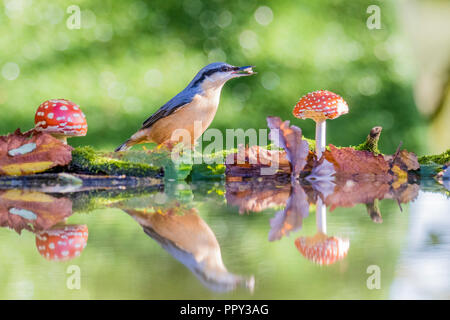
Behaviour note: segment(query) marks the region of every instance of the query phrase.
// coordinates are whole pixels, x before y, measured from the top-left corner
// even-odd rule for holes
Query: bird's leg
[[[318,161],[321,158],[322,154],[325,150],[326,142],[326,121],[324,120],[320,120],[316,121],[316,153]]]

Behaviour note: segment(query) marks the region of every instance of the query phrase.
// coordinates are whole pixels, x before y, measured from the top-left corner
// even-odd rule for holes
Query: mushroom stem
[[[327,121],[323,120],[321,121],[317,121],[316,124],[316,154],[318,159],[320,159],[322,155],[322,154],[325,150],[326,142],[326,122]]]
[[[320,233],[326,234],[326,205],[325,205],[320,197],[318,197],[316,204],[316,224],[318,232],[322,232]]]

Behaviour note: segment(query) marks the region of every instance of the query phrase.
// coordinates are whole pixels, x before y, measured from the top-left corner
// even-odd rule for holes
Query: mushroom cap
[[[348,113],[349,109],[347,104],[342,97],[332,92],[324,90],[316,91],[303,96],[295,106],[293,111],[293,115],[298,118],[303,119],[311,118],[315,121],[323,121],[329,119],[334,119],[340,116],[340,115]]]
[[[41,256],[51,261],[67,261],[79,256],[87,244],[88,236],[88,229],[86,225],[66,225],[62,226],[58,226],[48,230],[42,231],[36,234],[36,246]]]
[[[304,257],[313,262],[322,265],[329,265],[334,263],[342,259],[346,256],[349,249],[349,239],[342,239],[334,236],[330,237],[322,233],[319,233],[312,237],[300,237],[295,240],[295,244],[297,248]]]
[[[42,103],[38,108],[35,115],[35,130],[52,134],[66,136],[85,136],[87,132],[87,124],[85,115],[77,104],[65,99],[51,99],[53,100],[48,100]]]

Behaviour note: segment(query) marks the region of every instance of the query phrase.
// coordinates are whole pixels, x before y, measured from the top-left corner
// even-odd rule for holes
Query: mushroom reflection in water
[[[225,266],[222,260],[220,246],[213,232],[207,224],[199,216],[196,209],[187,209],[178,207],[175,213],[170,207],[156,212],[149,212],[145,210],[122,209],[133,217],[143,228],[145,233],[161,245],[161,247],[184,265],[207,287],[211,290],[221,292],[233,290],[240,286],[246,287],[252,292],[254,285],[254,277],[244,277],[230,273]]]
[[[86,225],[58,225],[50,229],[36,233],[36,246],[41,256],[51,261],[67,261],[79,256],[87,244],[88,236],[88,229]]]
[[[309,260],[321,265],[330,265],[342,259],[346,256],[349,249],[349,239],[340,238],[332,236],[330,237],[326,235],[326,207],[319,195],[316,205],[316,222],[318,231],[313,237],[300,237],[296,239],[295,244],[301,254]]]

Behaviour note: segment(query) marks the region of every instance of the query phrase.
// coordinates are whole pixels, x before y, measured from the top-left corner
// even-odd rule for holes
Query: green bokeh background
[[[19,128],[26,130],[33,126],[34,113],[39,104],[50,98],[66,98],[78,103],[87,116],[89,128],[87,137],[70,139],[72,145],[90,144],[101,149],[109,150],[117,146],[137,129],[144,120],[184,87],[204,65],[216,61],[224,61],[236,65],[255,65],[259,75],[231,81],[224,88],[218,113],[211,126],[223,130],[227,128],[266,128],[266,115],[277,115],[301,127],[307,137],[314,137],[314,121],[295,119],[290,112],[302,95],[317,89],[327,89],[342,95],[350,106],[350,114],[329,122],[327,142],[341,146],[360,143],[374,125],[383,125],[381,148],[384,152],[393,153],[401,140],[408,149],[421,154],[427,151],[425,145],[427,124],[417,111],[411,90],[414,77],[414,65],[407,42],[397,24],[395,1],[376,2],[381,11],[381,29],[370,30],[366,25],[367,9],[374,1],[346,1],[342,0],[320,1],[265,1],[247,0],[233,1],[215,0],[155,1],[5,0],[0,7],[0,135]],[[82,10],[81,29],[70,29],[65,25],[71,14],[66,11],[70,5],[78,5]]]

